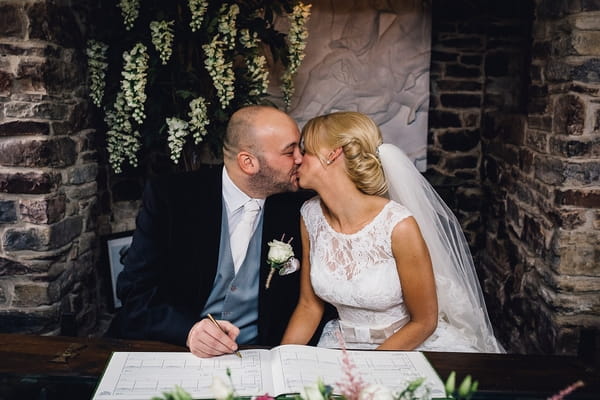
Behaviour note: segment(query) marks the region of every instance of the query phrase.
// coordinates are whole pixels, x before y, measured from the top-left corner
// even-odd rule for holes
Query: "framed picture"
[[[116,288],[117,278],[119,274],[123,269],[123,260],[131,244],[133,236],[133,231],[128,231],[111,235],[106,237],[105,242],[106,243],[105,248],[107,256],[112,294],[112,305],[114,309],[120,308],[122,305],[116,294]]]

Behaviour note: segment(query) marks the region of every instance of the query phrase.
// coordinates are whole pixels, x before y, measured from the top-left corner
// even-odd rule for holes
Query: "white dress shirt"
[[[223,167],[222,181],[223,195],[227,216],[230,239],[232,234],[240,221],[243,214],[243,207],[246,202],[252,199],[258,202],[261,208],[254,222],[251,235],[253,234],[263,214],[265,199],[253,199],[240,190],[230,178],[225,167]]]

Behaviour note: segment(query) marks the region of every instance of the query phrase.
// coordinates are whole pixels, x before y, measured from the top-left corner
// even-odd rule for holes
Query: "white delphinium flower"
[[[304,51],[306,46],[306,41],[308,37],[307,23],[310,16],[310,11],[311,5],[300,2],[293,8],[293,13],[289,15],[290,25],[288,36],[289,49],[288,62],[288,68],[284,73],[282,79],[282,90],[286,109],[288,109],[291,103],[291,98],[294,92],[294,86],[293,79],[305,55]]]
[[[163,65],[166,65],[172,53],[172,46],[174,38],[173,30],[174,20],[168,21],[152,21],[150,24],[152,42],[159,54]]]
[[[101,42],[93,40],[89,40],[87,43],[86,53],[88,58],[88,68],[90,76],[90,96],[93,102],[96,106],[101,107],[101,102],[104,95],[106,70],[108,66],[106,62],[106,54],[108,49],[107,45]]]
[[[120,0],[118,6],[121,10],[121,13],[123,17],[125,27],[128,31],[132,29],[135,21],[138,17],[139,13],[140,0]]]
[[[147,81],[148,57],[146,45],[138,42],[130,52],[124,52],[123,56],[124,60],[124,65],[122,75],[121,88],[124,96],[124,100],[131,109],[132,116],[137,123],[141,124],[145,118],[144,109],[144,104],[146,100],[146,96],[145,89]]]
[[[171,153],[170,157],[174,163],[178,163],[180,158],[181,152],[183,148],[185,141],[186,136],[189,134],[188,127],[188,123],[185,121],[175,117],[170,118],[166,118],[166,122],[168,127],[168,143]]]
[[[206,56],[205,61],[206,68],[213,81],[222,109],[226,108],[234,97],[234,87],[235,77],[233,69],[233,61],[225,61],[224,42],[220,40],[217,34],[210,43],[202,46]]]
[[[207,133],[207,129],[206,128],[210,121],[208,117],[207,104],[203,97],[198,97],[190,102],[190,109],[191,111],[187,114],[190,118],[189,126],[193,136],[195,144],[199,144]]]
[[[123,92],[119,92],[116,99],[113,110],[106,111],[105,121],[108,127],[107,136],[107,148],[109,156],[109,162],[115,172],[120,174],[122,163],[127,159],[131,165],[137,166],[137,153],[141,146],[141,136],[138,130],[134,131],[130,119],[131,113],[131,109],[125,101]]]
[[[237,33],[236,22],[237,16],[239,13],[239,6],[236,4],[231,4],[227,12],[227,4],[223,4],[220,10],[220,15],[218,25],[218,32],[222,37],[224,42],[229,50],[233,50],[235,47],[235,40]]]
[[[193,33],[194,32],[200,29],[205,14],[207,10],[208,2],[207,0],[188,0],[188,5],[191,12],[191,16],[190,27]]]

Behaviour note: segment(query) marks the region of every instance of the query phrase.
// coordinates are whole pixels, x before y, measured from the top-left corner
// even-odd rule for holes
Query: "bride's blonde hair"
[[[326,165],[326,159],[318,152],[319,148],[325,147],[333,149],[341,147],[345,158],[345,168],[348,175],[359,190],[370,195],[384,195],[387,191],[387,185],[382,167],[377,152],[378,147],[382,142],[382,136],[379,129],[372,119],[362,113],[354,112],[337,112],[313,118],[307,122],[302,131],[302,139],[305,152],[316,156]]]

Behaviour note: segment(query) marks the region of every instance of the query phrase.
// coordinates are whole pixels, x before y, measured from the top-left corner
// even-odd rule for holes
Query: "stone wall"
[[[96,270],[98,249],[95,231],[96,219],[97,170],[95,132],[89,120],[86,81],[86,62],[83,51],[85,21],[80,18],[87,12],[81,9],[83,2],[7,0],[0,2],[0,331],[53,334],[61,332],[61,323],[64,333],[87,333],[97,322],[98,294]]]
[[[428,153],[428,168],[426,176],[460,220],[467,238],[475,255],[482,244],[484,239],[481,224],[482,191],[480,175],[481,153],[481,110],[484,86],[483,56],[486,43],[485,21],[482,17],[485,13],[484,8],[464,2],[441,1],[433,3],[432,14],[432,41]]]
[[[509,34],[514,30],[503,23],[508,40],[489,47],[485,58],[486,84],[483,130],[483,185],[489,205],[483,209],[486,239],[483,262],[486,290],[493,301],[487,304],[495,316],[496,328],[505,343],[510,343],[510,351],[529,353],[580,353],[589,357],[599,339],[600,317],[600,89],[600,1],[544,1],[538,0],[533,4],[535,19],[532,27],[531,58],[523,68],[524,45]],[[507,96],[506,87],[525,89],[515,97]]]
[[[600,1],[538,1],[478,2],[434,1],[429,155],[428,177],[460,219],[473,250],[493,324],[498,335],[510,351],[528,353],[583,353],[599,347],[600,309],[600,239],[599,145],[600,33]]]

